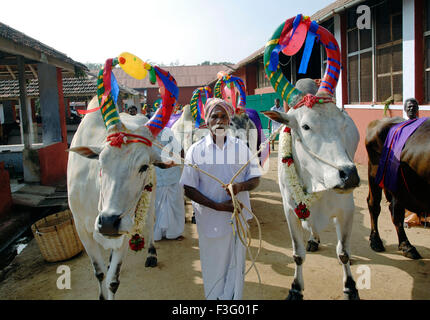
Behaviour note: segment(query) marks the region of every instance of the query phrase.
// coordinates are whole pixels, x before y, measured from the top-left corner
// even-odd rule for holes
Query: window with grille
[[[371,24],[371,29],[357,29],[357,20],[358,16],[355,7],[347,11],[347,65],[348,75],[347,79],[348,85],[348,91],[349,103],[371,103],[373,100],[373,45],[372,36],[373,20]]]
[[[426,101],[430,103],[430,0],[426,0],[425,3],[425,8],[424,37],[425,45],[424,49],[425,53],[425,91]]]
[[[394,99],[394,102],[402,102],[403,81],[402,60],[402,0],[396,0],[383,3],[377,6],[374,11],[375,19],[375,45],[376,67],[376,98],[378,102],[383,102],[389,99]]]
[[[270,87],[271,85],[266,75],[265,68],[264,70],[263,58],[260,58],[258,63],[257,70],[257,88],[259,88]]]

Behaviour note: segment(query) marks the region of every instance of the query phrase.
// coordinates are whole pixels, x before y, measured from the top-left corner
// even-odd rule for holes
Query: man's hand
[[[232,186],[233,191],[234,195],[236,195],[240,192],[243,191],[242,188],[242,187],[241,183],[233,183]],[[223,187],[229,196],[231,197],[231,194],[229,188],[228,190],[228,185],[224,186]]]

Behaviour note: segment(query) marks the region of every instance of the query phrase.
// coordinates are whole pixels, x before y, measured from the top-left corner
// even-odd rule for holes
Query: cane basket
[[[39,220],[31,226],[32,231],[44,259],[49,262],[55,262],[69,259],[75,256],[83,250],[83,247],[76,230],[72,214],[69,209],[48,216]]]

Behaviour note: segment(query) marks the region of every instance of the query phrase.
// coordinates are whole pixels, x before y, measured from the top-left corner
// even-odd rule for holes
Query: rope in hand
[[[281,125],[276,131],[272,132],[267,140],[262,143],[256,153],[237,171],[228,184],[225,183],[213,175],[203,170],[194,164],[185,163],[185,159],[176,153],[170,151],[169,156],[174,156],[182,162],[176,166],[184,166],[186,165],[193,168],[210,177],[222,185],[223,189],[229,189],[234,208],[230,221],[234,235],[235,233],[234,224],[236,224],[238,237],[242,244],[246,247],[251,261],[251,265],[245,273],[245,276],[254,266],[259,280],[259,284],[261,284],[261,278],[255,262],[261,250],[261,245],[262,241],[261,234],[261,227],[258,219],[252,211],[240,201],[237,198],[233,191],[233,183],[236,178],[259,153],[265,148],[267,144],[274,140],[279,133],[282,127]],[[254,258],[250,250],[251,236],[249,226],[244,218],[243,212],[243,208],[249,212],[255,220],[257,224],[258,230],[259,247]],[[151,143],[162,150],[165,146],[155,140]]]

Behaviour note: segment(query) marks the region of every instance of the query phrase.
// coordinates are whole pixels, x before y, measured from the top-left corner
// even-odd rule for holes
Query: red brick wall
[[[65,180],[67,173],[67,169],[68,153],[66,152],[67,148],[67,143],[59,142],[40,149],[38,149],[39,158],[40,166],[40,177],[42,185],[53,185],[61,181]]]
[[[4,168],[4,162],[0,162],[0,217],[5,214],[11,209],[12,205],[12,199],[11,195],[10,182],[9,173]]]

